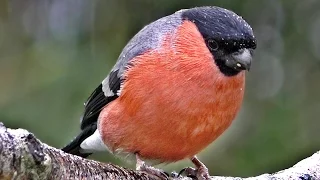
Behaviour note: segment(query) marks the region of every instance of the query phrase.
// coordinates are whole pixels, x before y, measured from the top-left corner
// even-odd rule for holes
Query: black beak
[[[247,70],[249,71],[251,66],[252,58],[252,52],[254,52],[250,49],[247,49],[245,48],[231,54],[226,60],[226,65],[229,67],[240,71],[241,70]]]

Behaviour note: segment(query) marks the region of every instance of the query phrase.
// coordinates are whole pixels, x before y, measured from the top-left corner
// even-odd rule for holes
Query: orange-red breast
[[[197,7],[195,8],[181,10],[171,15],[162,18],[146,26],[132,38],[123,50],[110,73],[95,90],[85,104],[85,110],[82,120],[80,134],[68,145],[63,150],[73,154],[85,157],[96,151],[107,150],[116,154],[120,152],[130,154],[135,154],[137,158],[137,168],[156,174],[160,177],[164,176],[163,172],[159,174],[144,163],[141,159],[156,160],[160,162],[175,162],[189,157],[199,170],[196,175],[208,178],[208,171],[195,155],[201,151],[223,133],[235,118],[241,106],[243,98],[245,85],[245,70],[249,70],[251,63],[253,50],[256,46],[256,41],[252,29],[248,23],[232,11],[217,7]]]

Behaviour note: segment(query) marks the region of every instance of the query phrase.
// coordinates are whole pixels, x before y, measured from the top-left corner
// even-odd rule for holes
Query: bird
[[[254,50],[256,49],[257,41],[251,27],[243,18],[232,11],[221,7],[213,6],[204,6],[187,9],[183,9],[154,21],[144,27],[127,43],[107,76],[92,93],[85,103],[80,127],[81,131],[72,142],[61,149],[68,153],[86,158],[93,153],[100,151],[108,151],[117,156],[130,156],[136,158],[136,169],[149,173],[162,179],[168,178],[168,174],[159,169],[155,168],[147,162],[170,163],[189,158],[196,168],[187,167],[183,169],[190,176],[195,176],[201,179],[210,179],[208,169],[196,155],[220,136],[232,123],[241,107],[244,96],[246,71],[250,70]]]

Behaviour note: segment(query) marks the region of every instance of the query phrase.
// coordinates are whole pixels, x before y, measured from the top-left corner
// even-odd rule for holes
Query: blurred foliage
[[[196,1],[186,0],[137,0],[133,1],[71,0],[2,0],[0,5],[0,119],[10,128],[26,128],[44,142],[56,147],[61,147],[72,139],[79,132],[79,119],[83,110],[83,103],[92,91],[108,73],[127,41],[145,25],[161,17],[171,14],[180,9],[206,5],[215,5],[230,9],[241,15],[252,25],[258,40],[258,48],[255,54],[253,66],[247,77],[245,101],[241,112],[232,126],[226,133],[200,154],[200,158],[207,164],[212,174],[221,175],[253,176],[265,172],[271,172],[288,167],[305,157],[320,149],[319,113],[320,109],[320,32],[320,1],[314,0],[245,0],[241,1],[231,0],[200,0]],[[103,153],[92,158],[104,161],[108,161],[129,167],[133,167],[107,153]],[[168,170],[178,170],[187,165],[191,165],[187,160],[162,167]]]

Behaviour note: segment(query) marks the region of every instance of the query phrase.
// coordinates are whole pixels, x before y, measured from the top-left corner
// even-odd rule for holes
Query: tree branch
[[[34,180],[39,179],[49,179],[53,180],[70,179],[131,179],[133,180],[138,179],[147,180],[156,178],[143,172],[131,170],[111,164],[101,163],[65,153],[58,149],[49,146],[36,139],[34,135],[23,129],[17,129],[15,130],[7,128],[1,123],[0,126],[0,179],[30,179]],[[213,176],[212,180],[250,180],[254,179],[261,180],[275,179],[292,180],[307,180],[320,179],[320,151],[310,157],[301,161],[294,166],[288,169],[272,174],[265,174],[255,177],[248,178],[228,177],[219,177]],[[191,178],[177,178],[181,180],[187,180]]]

